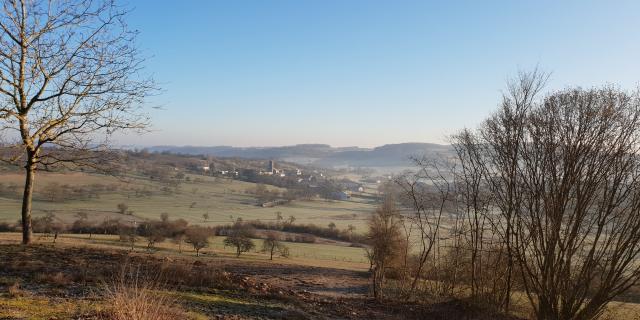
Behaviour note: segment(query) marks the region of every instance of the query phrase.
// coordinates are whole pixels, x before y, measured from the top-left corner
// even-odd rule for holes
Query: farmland
[[[349,225],[354,225],[357,232],[364,232],[367,216],[374,210],[376,203],[369,199],[354,197],[345,201],[328,201],[320,199],[314,199],[306,201],[294,201],[285,205],[263,208],[248,191],[255,188],[257,184],[240,181],[204,176],[190,175],[176,187],[169,189],[159,182],[140,176],[132,175],[120,177],[78,172],[64,173],[41,172],[36,183],[36,194],[33,206],[33,213],[36,218],[50,212],[63,222],[70,223],[74,221],[78,212],[86,212],[91,220],[98,222],[108,218],[119,218],[126,220],[158,219],[161,213],[168,213],[172,219],[184,219],[190,223],[211,226],[230,223],[236,219],[269,221],[275,219],[278,212],[285,218],[293,216],[297,223],[310,223],[325,226],[332,222],[339,228],[345,228]],[[49,199],[47,193],[64,185],[84,189],[101,186],[100,191],[90,197],[63,199]],[[12,223],[18,220],[21,201],[18,196],[8,197],[0,198],[0,221]],[[14,185],[18,191],[24,177],[17,173],[0,173],[0,183],[6,186]],[[126,204],[132,215],[121,215],[116,208],[120,203]],[[266,186],[271,190],[285,190],[272,186]],[[207,219],[202,218],[206,213]]]

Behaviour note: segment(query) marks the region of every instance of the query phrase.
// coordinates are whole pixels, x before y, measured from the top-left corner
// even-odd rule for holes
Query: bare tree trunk
[[[416,287],[424,266],[428,257],[428,256],[430,249],[429,249],[426,254],[421,255],[419,262],[419,264],[413,279],[409,295],[412,296],[415,292]]]
[[[510,239],[511,239],[512,226],[509,221],[507,229],[507,240],[506,244],[507,250],[507,275],[505,292],[504,303],[504,312],[509,314],[510,308],[510,302],[512,287],[512,276],[514,264],[513,253],[511,249],[511,243]]]
[[[27,163],[25,167],[25,181],[22,205],[21,211],[22,223],[22,243],[26,245],[32,243],[32,221],[31,217],[32,205],[33,189],[35,177],[35,172],[36,168],[35,161],[35,156],[30,152],[28,152],[28,156]]]

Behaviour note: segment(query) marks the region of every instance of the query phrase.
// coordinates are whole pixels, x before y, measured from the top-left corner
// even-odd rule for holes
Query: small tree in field
[[[117,205],[117,209],[119,213],[123,215],[127,213],[128,211],[128,205],[124,203],[120,203],[118,204]]]
[[[386,197],[384,201],[369,221],[369,231],[367,235],[371,249],[367,252],[372,268],[372,282],[374,297],[378,300],[382,299],[387,269],[393,266],[393,263],[400,259],[405,244],[402,234],[401,218],[397,209],[396,209],[394,200]]]
[[[79,218],[77,220],[72,223],[71,230],[74,232],[84,234],[89,234],[89,239],[91,239],[95,228],[96,227],[94,223],[92,223],[88,220],[88,216],[86,212],[80,212],[75,215]]]
[[[229,231],[229,235],[225,238],[224,242],[225,246],[230,246],[236,248],[236,256],[238,257],[244,252],[248,252],[256,246],[251,239],[254,235],[253,229],[249,226],[245,224],[238,220]]]
[[[289,257],[289,250],[287,246],[280,242],[277,235],[273,232],[268,232],[265,239],[263,240],[262,249],[261,251],[264,253],[269,253],[270,257],[270,260],[273,260],[274,253],[279,253],[283,257]]]
[[[168,231],[167,236],[171,238],[174,243],[178,244],[178,249],[179,253],[182,253],[182,245],[186,237],[185,233],[188,226],[188,222],[183,219],[179,219],[174,221],[165,223],[168,227]]]
[[[191,244],[196,252],[196,256],[199,256],[199,251],[203,248],[207,247],[209,244],[209,238],[212,233],[210,229],[202,227],[196,226],[191,226],[185,230],[185,235],[187,243]]]
[[[148,244],[146,249],[150,250],[153,249],[156,243],[164,241],[168,235],[168,223],[164,222],[148,222],[140,224],[138,228],[138,234],[146,239]]]

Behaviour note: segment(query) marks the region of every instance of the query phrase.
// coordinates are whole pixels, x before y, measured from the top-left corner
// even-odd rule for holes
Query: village
[[[361,193],[365,191],[365,184],[345,178],[337,179],[333,179],[320,170],[316,169],[303,170],[290,164],[283,166],[283,168],[277,168],[275,160],[268,160],[262,168],[216,168],[215,163],[204,160],[202,162],[201,171],[203,175],[230,179],[234,179],[248,182],[259,183],[308,191],[319,195],[327,199],[336,200],[346,200],[350,198],[353,193]],[[377,183],[381,183],[378,179]]]

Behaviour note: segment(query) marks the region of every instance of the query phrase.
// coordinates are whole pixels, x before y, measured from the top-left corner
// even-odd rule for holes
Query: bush
[[[117,205],[117,209],[119,213],[124,215],[125,214],[128,212],[128,205],[124,203],[120,203]]]
[[[16,225],[7,223],[8,222],[0,222],[0,232],[13,232],[17,230]]]

